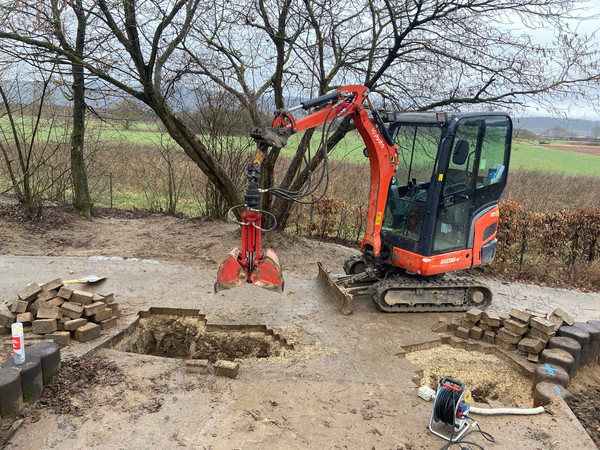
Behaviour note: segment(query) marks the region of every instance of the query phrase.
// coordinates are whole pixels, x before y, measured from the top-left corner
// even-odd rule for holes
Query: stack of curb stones
[[[40,400],[43,387],[50,382],[61,366],[60,346],[53,342],[41,342],[25,348],[25,361],[21,364],[15,364],[12,357],[2,363],[0,370],[0,414],[2,418],[14,417],[20,413],[26,403],[34,403]]]
[[[115,302],[113,294],[102,295],[79,290],[73,290],[63,284],[60,278],[40,285],[35,283],[29,285],[17,293],[17,298],[12,301],[0,304],[0,335],[6,335],[11,333],[10,326],[17,321],[23,323],[26,342],[49,340],[55,342],[61,347],[69,346],[72,338],[80,342],[86,342],[100,337],[102,331],[115,327],[121,315],[119,305]],[[11,344],[9,339],[6,344]]]
[[[533,372],[533,384],[534,406],[545,406],[556,396],[565,398],[570,395],[567,389],[571,380],[583,366],[600,364],[600,320],[590,320],[586,323],[576,321],[559,307],[546,317],[541,317],[513,308],[505,318],[476,309],[468,310],[461,319],[449,319],[441,317],[438,324],[431,329],[435,332],[450,334],[454,332],[453,340],[467,342],[482,341],[506,351],[515,350],[526,356],[528,360],[537,364]],[[468,349],[470,345],[461,345]]]

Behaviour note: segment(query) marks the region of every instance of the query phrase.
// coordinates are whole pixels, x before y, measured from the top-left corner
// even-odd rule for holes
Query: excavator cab
[[[381,229],[381,245],[380,258],[386,264],[402,268],[423,275],[431,275],[465,269],[491,262],[495,254],[498,217],[498,202],[506,184],[510,156],[512,125],[510,118],[505,113],[459,113],[455,114],[422,112],[396,114],[393,120],[387,122],[387,130],[397,147],[399,158],[396,172],[390,184]]]

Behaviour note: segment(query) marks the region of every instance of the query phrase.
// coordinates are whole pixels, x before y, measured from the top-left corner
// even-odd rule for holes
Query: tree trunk
[[[72,64],[73,88],[73,128],[71,136],[71,173],[73,185],[73,204],[80,214],[87,217],[97,215],[90,195],[84,156],[85,124],[85,76],[83,66],[76,64]],[[78,18],[78,23],[75,52],[82,59],[85,43],[86,21],[81,5],[81,0],[79,0],[74,8]]]

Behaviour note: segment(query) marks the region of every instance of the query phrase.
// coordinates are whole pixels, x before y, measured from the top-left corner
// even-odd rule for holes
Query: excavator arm
[[[397,147],[388,135],[381,119],[375,109],[371,107],[377,126],[367,113],[363,105],[368,99],[369,90],[363,85],[348,85],[319,97],[308,100],[295,107],[277,112],[271,127],[253,129],[251,135],[257,144],[256,153],[247,171],[248,187],[246,191],[245,204],[236,206],[245,209],[241,214],[242,240],[241,250],[234,248],[220,267],[215,285],[215,292],[248,283],[279,292],[283,291],[284,282],[278,257],[271,248],[262,254],[260,247],[261,233],[261,219],[264,212],[258,209],[261,192],[269,191],[259,189],[262,163],[270,147],[284,148],[290,135],[310,129],[347,116],[351,117],[365,144],[370,163],[371,175],[371,183],[367,227],[360,250],[378,258],[381,246],[380,234],[388,187],[395,172],[398,159]],[[324,107],[296,121],[291,112],[301,109],[307,110],[316,107]]]

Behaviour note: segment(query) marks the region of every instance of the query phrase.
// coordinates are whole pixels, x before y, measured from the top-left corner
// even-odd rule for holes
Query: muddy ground
[[[216,221],[194,220],[139,213],[85,220],[61,209],[55,217],[37,225],[24,224],[6,202],[0,224],[0,299],[12,299],[17,290],[30,282],[95,274],[109,276],[104,284],[86,289],[115,293],[124,313],[120,326],[133,322],[139,311],[158,306],[196,309],[206,316],[207,323],[265,325],[295,347],[278,354],[239,356],[240,372],[236,379],[184,372],[184,360],[105,349],[97,351],[93,357],[80,357],[92,347],[88,345],[73,346],[62,354],[72,357],[55,383],[49,387],[39,408],[27,411],[23,423],[8,443],[6,448],[140,448],[174,446],[204,448],[441,448],[444,442],[427,431],[432,405],[416,397],[415,373],[421,370],[423,361],[400,357],[404,346],[437,339],[430,330],[440,314],[383,314],[367,299],[357,301],[353,315],[341,316],[336,304],[316,280],[316,260],[340,272],[342,261],[357,250],[282,234],[266,236],[279,255],[286,275],[286,291],[281,295],[250,286],[213,294],[213,286],[217,265],[240,239],[237,227]],[[476,434],[471,438],[487,448],[569,449],[575,441],[580,448],[595,448],[571,413],[556,404],[554,416],[506,417],[479,417],[480,426],[494,436],[496,444],[489,444]],[[492,308],[502,313],[515,306],[543,314],[559,305],[580,320],[600,318],[600,295],[487,280],[496,294]],[[600,384],[594,377],[598,369],[591,369],[576,389],[590,391]],[[201,350],[190,341],[184,347],[189,355]]]

